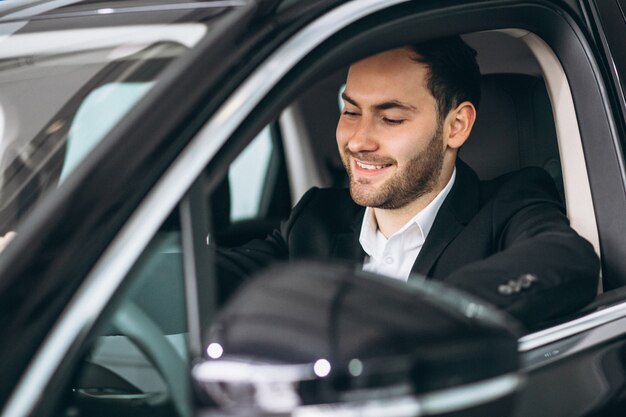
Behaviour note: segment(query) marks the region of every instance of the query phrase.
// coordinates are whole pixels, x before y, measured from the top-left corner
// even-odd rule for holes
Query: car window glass
[[[228,168],[227,174],[206,197],[210,206],[215,242],[220,246],[238,246],[256,238],[262,238],[279,226],[280,221],[288,217],[291,207],[290,174],[287,170],[280,129],[277,123],[273,122],[263,128],[231,163]]]
[[[258,217],[265,183],[267,178],[273,147],[270,128],[266,127],[237,158],[231,165],[229,169],[229,178],[231,198],[231,202],[230,221],[233,222]]]
[[[81,104],[72,123],[67,136],[66,152],[60,177],[60,181],[64,180],[67,176],[104,136],[152,86],[155,82],[134,82],[120,83],[110,83],[99,87],[90,93]]]
[[[159,415],[189,416],[189,393],[187,384],[189,357],[187,347],[187,326],[185,310],[185,296],[180,231],[175,219],[166,223],[152,240],[126,279],[128,285],[113,303],[113,307],[97,325],[98,333],[85,348],[75,368],[74,377],[63,390],[63,397],[58,415],[89,415],[112,416]]]
[[[0,129],[0,235],[15,229],[21,220],[43,196],[57,188],[115,125],[159,82],[161,73],[189,51],[207,32],[207,25],[195,23],[189,23],[62,29],[51,31],[31,31],[29,21],[16,33],[0,23],[0,33],[6,34],[0,43],[0,107],[2,115]]]

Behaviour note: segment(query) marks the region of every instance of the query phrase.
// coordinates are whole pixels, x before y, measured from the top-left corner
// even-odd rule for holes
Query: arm
[[[591,244],[577,234],[570,226],[551,178],[543,170],[529,169],[500,188],[494,199],[492,215],[494,254],[483,260],[466,265],[444,279],[448,283],[480,297],[505,310],[526,324],[535,323],[572,312],[582,307],[594,298],[597,290],[599,271],[599,261]],[[519,288],[522,283],[527,286]]]
[[[298,219],[318,190],[317,188],[312,188],[304,195],[292,211],[288,219],[281,223],[280,229],[275,229],[264,239],[255,239],[240,247],[227,249],[218,248],[216,254],[216,261],[218,280],[219,300],[221,304],[240,287],[249,277],[277,261],[287,261],[289,257],[289,247],[288,243],[291,230]]]

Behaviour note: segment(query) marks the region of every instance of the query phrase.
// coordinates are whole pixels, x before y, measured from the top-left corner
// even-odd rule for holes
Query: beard
[[[350,157],[376,164],[380,163],[397,165],[397,161],[375,157],[366,153],[354,153],[345,148],[342,159],[349,176],[351,197],[358,205],[375,208],[388,209],[397,209],[405,206],[418,198],[431,192],[437,184],[443,167],[444,155],[442,144],[443,124],[440,123],[436,131],[430,139],[425,149],[408,162],[405,166],[382,184],[376,189],[370,189],[369,179],[355,178],[352,171]]]

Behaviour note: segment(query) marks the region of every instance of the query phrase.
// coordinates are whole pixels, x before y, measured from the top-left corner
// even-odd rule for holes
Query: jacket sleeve
[[[289,257],[289,238],[291,229],[314,196],[320,189],[313,188],[307,191],[292,211],[288,219],[282,222],[280,228],[274,230],[264,239],[255,239],[240,247],[225,249],[219,247],[216,251],[216,265],[218,280],[218,300],[220,305],[238,289],[249,277],[277,261],[287,261]]]
[[[471,263],[457,270],[443,280],[447,283],[480,297],[505,310],[528,326],[576,311],[591,301],[596,295],[599,276],[599,260],[591,244],[576,233],[570,226],[552,179],[541,169],[527,169],[519,176],[506,184],[496,195],[492,211],[494,254],[480,261]]]

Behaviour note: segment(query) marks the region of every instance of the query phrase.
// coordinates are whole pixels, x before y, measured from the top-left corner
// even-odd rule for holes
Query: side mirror
[[[472,416],[504,416],[510,413],[515,395],[522,386],[517,347],[518,325],[512,319],[481,301],[437,282],[426,280],[412,280],[409,284],[363,272],[347,266],[316,263],[294,263],[270,268],[243,287],[231,300],[220,314],[212,329],[205,360],[194,367],[192,376],[209,403],[223,410],[236,410],[247,415],[336,415],[409,416],[439,415]]]

